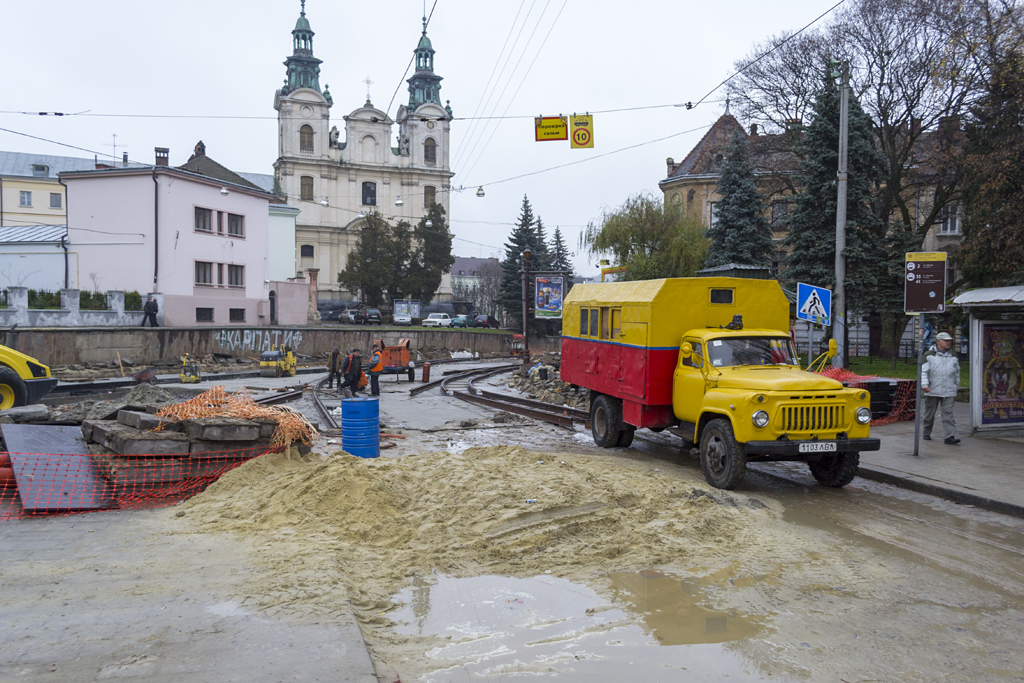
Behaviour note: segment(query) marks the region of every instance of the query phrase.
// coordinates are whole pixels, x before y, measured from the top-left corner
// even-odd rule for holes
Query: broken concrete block
[[[136,411],[122,410],[118,412],[117,421],[127,426],[142,430],[152,430],[162,426],[166,430],[173,431],[177,423],[171,420],[164,418],[160,418],[146,412]]]
[[[49,408],[45,405],[37,404],[10,408],[6,410],[0,411],[0,417],[10,417],[14,423],[22,423],[32,421],[45,421],[49,420]]]
[[[214,441],[194,440],[190,446],[190,457],[195,459],[202,458],[208,458],[212,459],[239,458],[245,459],[255,457],[268,451],[270,447],[269,442],[265,440],[255,441]]]
[[[176,483],[188,478],[218,475],[238,461],[232,460],[193,461],[186,457],[180,458],[147,459],[134,457],[102,456],[93,459],[98,471],[107,481],[117,486],[131,489],[157,485]]]
[[[82,432],[86,440],[104,446],[108,446],[108,439],[111,432],[116,429],[123,426],[115,420],[84,420],[82,424]]]
[[[215,418],[188,419],[182,422],[183,430],[190,440],[222,441],[254,441],[260,437],[260,425],[250,421],[238,418],[219,417]]]
[[[132,428],[115,422],[116,427],[110,428],[107,435],[106,446],[120,455],[187,455],[189,451],[189,442],[186,436],[178,432],[148,432]],[[98,426],[93,429],[94,437],[99,428]]]
[[[260,426],[259,435],[259,439],[268,439],[272,437],[277,427],[277,422],[270,418],[257,418],[252,421],[256,423]]]

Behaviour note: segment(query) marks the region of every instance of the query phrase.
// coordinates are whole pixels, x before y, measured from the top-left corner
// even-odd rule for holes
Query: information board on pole
[[[562,315],[562,295],[563,277],[536,277],[535,282],[535,319],[560,319]]]
[[[905,310],[906,314],[937,313],[944,312],[947,266],[947,252],[908,252],[905,258]]]
[[[563,141],[569,139],[569,130],[567,117],[562,116],[548,117],[535,117],[535,141]]]

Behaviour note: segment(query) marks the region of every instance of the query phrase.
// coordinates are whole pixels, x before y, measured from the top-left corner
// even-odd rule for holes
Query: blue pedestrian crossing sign
[[[814,323],[827,326],[831,324],[831,304],[832,294],[831,290],[802,283],[798,283],[797,292],[797,318]]]

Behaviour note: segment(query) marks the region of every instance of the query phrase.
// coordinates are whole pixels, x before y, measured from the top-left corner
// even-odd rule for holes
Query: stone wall
[[[358,347],[366,354],[375,338],[383,337],[387,344],[396,344],[399,338],[410,338],[414,359],[418,350],[424,358],[436,358],[453,351],[467,351],[481,355],[507,352],[506,340],[511,340],[511,333],[435,330],[387,329],[351,326],[216,328],[92,328],[42,329],[19,326],[15,331],[0,331],[0,343],[32,356],[51,366],[69,365],[87,362],[116,361],[118,353],[133,360],[136,365],[153,363],[159,360],[177,359],[186,352],[198,355],[221,353],[253,358],[281,343],[291,345],[298,353],[313,356],[327,355],[335,346],[347,351]],[[559,351],[560,338],[531,339],[531,352]]]
[[[106,292],[108,309],[103,311],[93,310],[80,310],[80,289],[61,289],[61,309],[28,309],[28,287],[8,287],[8,309],[0,309],[0,326],[9,327],[16,325],[20,327],[115,327],[140,325],[144,316],[143,311],[125,311],[125,293],[121,291],[110,291]],[[157,316],[159,324],[163,325],[163,294],[150,294],[157,302],[159,309]]]

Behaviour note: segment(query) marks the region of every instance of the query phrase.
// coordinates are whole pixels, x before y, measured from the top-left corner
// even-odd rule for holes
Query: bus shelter
[[[970,413],[972,431],[1017,430],[1024,429],[1024,286],[979,289],[966,292],[956,297],[953,303],[963,307],[969,314]]]

